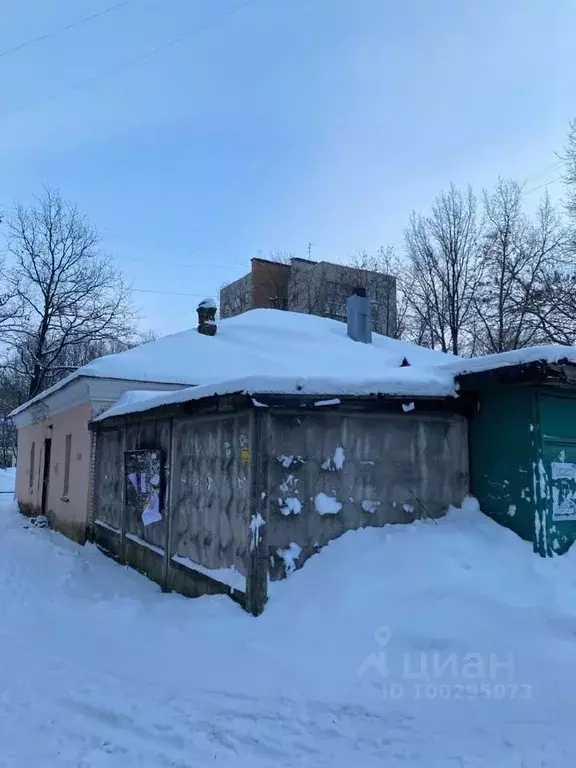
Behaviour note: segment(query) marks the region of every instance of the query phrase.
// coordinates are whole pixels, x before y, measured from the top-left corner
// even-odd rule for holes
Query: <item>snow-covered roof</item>
[[[328,396],[364,396],[382,394],[401,396],[443,397],[455,394],[452,375],[434,368],[398,367],[382,371],[381,375],[375,378],[345,375],[333,378],[306,378],[295,376],[255,376],[225,380],[220,382],[182,389],[170,392],[130,391],[121,396],[116,404],[94,420],[99,421],[115,416],[145,411],[163,406],[183,403],[216,395],[239,394],[259,395],[264,394],[291,394]],[[319,399],[316,405],[322,407],[339,401]],[[261,405],[255,400],[255,406]]]
[[[79,377],[105,378],[141,382],[172,384],[180,388],[176,393],[130,392],[102,417],[146,410],[162,405],[188,401],[219,394],[243,393],[294,393],[316,395],[352,395],[385,394],[403,396],[443,396],[454,394],[453,378],[458,375],[541,360],[552,363],[565,359],[576,364],[576,348],[557,346],[534,347],[500,354],[468,359],[460,358],[373,333],[373,344],[355,342],[348,338],[346,324],[334,320],[298,313],[267,309],[257,309],[220,322],[215,336],[201,335],[195,328],[171,335],[126,351],[94,360],[14,411],[18,413]],[[400,367],[404,358],[411,365]]]
[[[346,324],[334,320],[298,313],[269,309],[257,309],[219,322],[217,334],[212,337],[199,334],[196,328],[173,334],[120,353],[96,359],[21,406],[14,413],[18,413],[79,377],[111,378],[142,382],[156,382],[186,386],[205,385],[251,377],[323,378],[332,380],[345,376],[353,378],[377,380],[390,369],[397,369],[405,357],[412,366],[435,366],[450,359],[448,355],[373,333],[373,344],[355,343],[347,336]]]
[[[442,369],[449,370],[454,376],[486,371],[503,367],[521,365],[540,361],[551,364],[566,360],[571,363],[576,363],[576,347],[558,346],[536,346],[495,354],[487,355],[471,358],[455,358],[442,366]]]
[[[210,396],[241,393],[256,395],[278,393],[309,395],[369,395],[382,394],[401,396],[417,396],[440,397],[454,394],[454,378],[459,375],[540,361],[552,364],[565,360],[576,363],[576,348],[561,346],[539,346],[468,359],[456,357],[429,350],[383,337],[375,337],[376,350],[380,345],[379,338],[389,355],[379,362],[378,372],[365,377],[361,375],[362,365],[358,365],[359,375],[349,373],[353,362],[338,376],[258,375],[226,379],[172,392],[128,392],[111,408],[96,420],[154,409],[158,407],[202,399]],[[358,353],[370,352],[370,345],[358,345]],[[405,356],[412,364],[408,367],[398,367]],[[356,354],[356,347],[351,353]]]

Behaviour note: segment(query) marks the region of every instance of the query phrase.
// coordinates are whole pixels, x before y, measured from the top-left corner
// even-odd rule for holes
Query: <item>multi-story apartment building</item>
[[[261,308],[272,308],[295,311],[327,317],[342,321],[346,321],[346,300],[358,286],[365,288],[367,296],[372,300],[373,326],[374,331],[393,337],[396,333],[396,277],[369,270],[322,261],[318,262],[306,259],[294,258],[283,262],[254,258],[251,262],[251,271],[237,280],[223,287],[220,293],[220,312],[222,318],[232,317],[250,309]]]

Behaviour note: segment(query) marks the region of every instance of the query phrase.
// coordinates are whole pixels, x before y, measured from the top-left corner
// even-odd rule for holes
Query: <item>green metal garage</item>
[[[528,541],[533,542],[534,551],[544,556],[565,553],[576,538],[576,349],[546,347],[531,349],[528,354],[508,353],[471,361],[468,370],[456,378],[460,394],[469,404],[470,477],[471,491],[478,499],[484,512]]]

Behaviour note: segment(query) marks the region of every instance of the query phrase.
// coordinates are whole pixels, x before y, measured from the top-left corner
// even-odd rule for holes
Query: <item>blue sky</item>
[[[10,206],[15,199],[25,202],[46,183],[60,188],[64,196],[76,202],[104,235],[104,245],[136,289],[215,296],[221,284],[247,272],[250,257],[278,250],[304,256],[311,241],[313,257],[340,261],[361,250],[399,242],[412,209],[425,210],[436,193],[452,181],[482,189],[502,174],[537,186],[556,179],[558,169],[534,176],[556,162],[570,118],[576,116],[573,51],[576,5],[570,0],[404,0],[256,0],[232,15],[223,15],[241,0],[134,0],[83,25],[3,56],[16,45],[113,5],[115,0],[21,0],[3,8],[0,29],[0,206]],[[136,292],[143,326],[164,334],[195,324],[196,297]],[[128,68],[122,65],[179,36],[186,39]],[[562,192],[558,181],[547,186],[554,198]],[[213,20],[204,31],[192,31]],[[537,202],[539,191],[526,199]]]

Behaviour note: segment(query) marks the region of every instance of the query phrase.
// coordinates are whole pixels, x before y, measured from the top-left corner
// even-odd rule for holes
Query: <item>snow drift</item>
[[[572,724],[576,695],[572,681],[576,632],[576,558],[572,555],[546,560],[534,556],[529,545],[485,517],[469,502],[464,510],[451,510],[444,519],[346,533],[282,582],[275,582],[268,610],[256,620],[225,597],[187,598],[164,594],[148,579],[107,559],[93,545],[82,548],[51,531],[34,529],[8,505],[0,507],[0,765],[22,768],[32,765],[99,768],[223,766],[238,768],[280,766],[333,766],[337,768],[396,766],[498,768],[572,767],[573,761]]]

